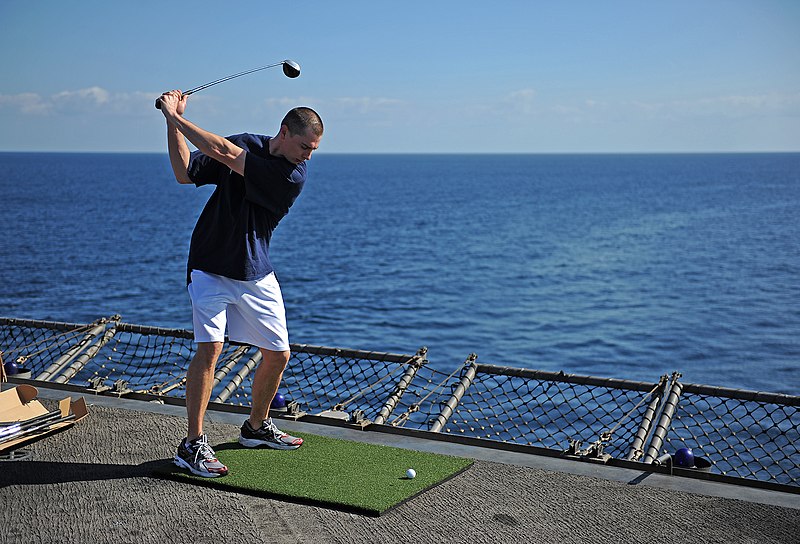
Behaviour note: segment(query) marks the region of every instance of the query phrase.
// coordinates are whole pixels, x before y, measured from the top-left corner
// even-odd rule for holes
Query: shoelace
[[[276,438],[280,438],[286,434],[279,429],[277,427],[274,423],[272,419],[273,418],[270,418],[265,422],[267,427],[273,434]]]
[[[193,447],[195,451],[194,463],[197,463],[198,459],[201,458],[204,460],[212,460],[216,459],[215,455],[212,449],[208,443],[207,438],[204,434],[195,442]]]

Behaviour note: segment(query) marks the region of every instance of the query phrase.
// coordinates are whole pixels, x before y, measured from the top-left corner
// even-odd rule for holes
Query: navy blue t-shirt
[[[287,213],[302,189],[306,178],[306,163],[296,165],[283,158],[270,156],[268,145],[270,137],[250,134],[240,134],[226,138],[246,151],[244,176],[238,175],[223,164],[197,151],[192,153],[187,171],[190,179],[197,186],[212,184],[217,185],[199,217],[192,235],[188,261],[188,283],[191,270],[200,270],[238,280],[259,280],[273,271],[269,256],[269,245],[272,234],[278,223]]]

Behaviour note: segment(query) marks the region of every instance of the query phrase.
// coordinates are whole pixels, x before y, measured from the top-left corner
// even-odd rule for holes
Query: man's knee
[[[282,370],[286,367],[290,358],[290,351],[273,351],[261,348],[263,362],[272,367],[276,367]]]
[[[214,366],[222,351],[223,343],[219,342],[201,342],[196,344],[196,352],[192,362],[193,363],[204,366]]]

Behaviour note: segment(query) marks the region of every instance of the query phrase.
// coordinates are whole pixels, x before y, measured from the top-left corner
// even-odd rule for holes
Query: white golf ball
[[[412,479],[416,477],[416,471],[412,468],[410,468],[406,471],[406,475],[408,479]]]

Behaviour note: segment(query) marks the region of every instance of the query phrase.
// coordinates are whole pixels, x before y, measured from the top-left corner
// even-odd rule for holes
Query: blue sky
[[[148,2],[1,0],[0,17],[0,150],[51,151],[164,151],[164,119],[153,106],[154,97],[171,88],[187,89],[224,76],[289,58],[302,65],[302,77],[288,80],[276,67],[209,88],[191,97],[186,117],[220,135],[244,132],[273,133],[286,110],[295,105],[308,105],[320,112],[327,126],[320,152],[402,152],[465,153],[800,151],[800,3],[794,0],[608,1],[565,1],[473,2],[469,1],[337,2]]]

